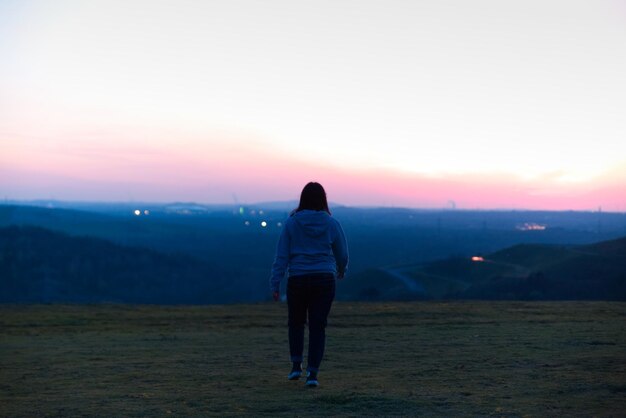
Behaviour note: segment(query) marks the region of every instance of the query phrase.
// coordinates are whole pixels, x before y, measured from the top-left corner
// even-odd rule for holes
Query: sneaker
[[[293,365],[292,369],[288,376],[288,380],[297,380],[301,377],[302,373],[302,367],[300,363],[298,363],[294,362]]]
[[[288,380],[297,380],[301,377],[302,373],[302,371],[293,370],[295,371],[291,371],[288,376]]]
[[[317,373],[313,372],[308,372],[307,374],[307,378],[305,384],[308,387],[318,387],[319,385],[319,383],[317,379]]]

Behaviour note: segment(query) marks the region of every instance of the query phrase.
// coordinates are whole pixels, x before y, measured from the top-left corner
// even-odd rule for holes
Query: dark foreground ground
[[[0,305],[0,415],[14,417],[60,416],[279,416],[534,416],[624,416],[626,408],[626,303],[551,302],[533,303],[428,303],[337,303],[332,310],[328,332],[327,354],[317,389],[306,389],[301,382],[286,382],[288,368],[285,304],[270,304],[190,307],[107,305],[83,306],[28,306]]]

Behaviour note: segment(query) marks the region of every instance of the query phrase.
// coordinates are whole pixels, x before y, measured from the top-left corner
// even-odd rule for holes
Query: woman
[[[304,327],[308,315],[309,339],[306,386],[318,387],[318,373],[325,346],[325,330],[327,319],[335,294],[335,276],[339,279],[343,279],[348,261],[348,254],[346,238],[338,221],[331,217],[324,188],[319,183],[309,182],[302,191],[298,208],[293,211],[285,223],[278,244],[270,282],[274,300],[278,301],[280,283],[287,270],[289,275],[287,287],[288,317],[290,354],[293,367],[288,376],[288,380],[297,380],[302,374],[304,335]]]

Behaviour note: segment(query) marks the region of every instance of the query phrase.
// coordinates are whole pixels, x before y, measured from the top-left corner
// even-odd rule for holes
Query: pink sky
[[[596,210],[600,206],[606,211],[625,211],[624,170],[616,170],[592,181],[561,182],[558,175],[526,179],[507,174],[426,175],[379,168],[343,168],[324,162],[310,162],[305,155],[296,156],[265,149],[262,144],[242,146],[232,139],[202,146],[180,140],[179,147],[119,145],[113,142],[88,147],[65,141],[69,148],[39,144],[41,151],[33,141],[29,147],[13,146],[0,159],[0,187],[5,197],[13,199],[47,199],[97,201],[194,201],[202,203],[233,203],[235,198],[242,203],[297,199],[302,186],[309,181],[320,181],[326,188],[331,200],[339,204],[371,206],[399,206],[429,208],[455,207],[466,209],[515,209]]]
[[[324,184],[332,201],[345,205],[475,208],[486,209],[530,209],[626,211],[626,27],[623,3],[607,0],[576,2],[568,0],[505,2],[491,0],[431,2],[318,1],[314,3],[283,1],[204,2],[30,0],[0,3],[0,45],[0,197],[19,200],[44,199],[104,201],[195,201],[203,203],[242,203],[296,199],[304,183],[314,179]]]

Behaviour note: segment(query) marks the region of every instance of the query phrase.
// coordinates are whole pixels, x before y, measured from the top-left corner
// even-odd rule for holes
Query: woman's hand
[[[274,291],[272,295],[275,302],[279,301],[280,297],[280,293],[278,291]]]

